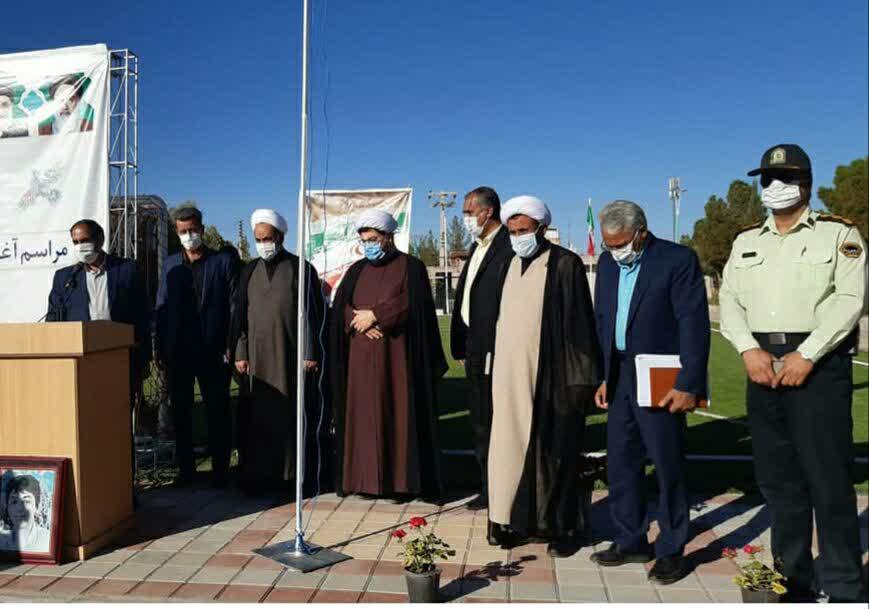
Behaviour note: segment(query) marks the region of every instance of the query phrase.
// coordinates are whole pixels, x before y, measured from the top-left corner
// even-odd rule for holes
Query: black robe
[[[328,340],[328,326],[319,277],[316,269],[306,261],[306,283],[308,287],[308,296],[306,300],[306,316],[312,336],[313,359],[319,362],[320,371],[305,374],[305,461],[304,492],[306,496],[318,491],[325,492],[331,489],[330,463],[331,441],[328,431],[331,424],[331,411],[328,396],[328,375],[323,350]],[[294,280],[287,286],[293,321],[290,331],[294,337],[296,330],[296,314],[298,287],[298,257],[282,248],[272,260],[267,261],[257,258],[246,264],[241,271],[233,303],[230,336],[231,360],[235,362],[235,350],[240,336],[248,331],[248,290],[251,278],[258,265],[264,265],[270,278],[279,263],[289,259],[296,270]],[[239,395],[237,415],[237,444],[239,451],[239,464],[244,483],[258,481],[257,472],[247,471],[245,458],[259,438],[251,437],[250,401],[253,397],[245,378],[238,377]],[[286,404],[289,415],[291,437],[289,441],[291,446],[295,446],[295,429],[296,405],[294,398],[288,398]],[[295,388],[295,369],[287,371],[293,376],[286,384]],[[264,488],[251,487],[247,490],[268,490]]]
[[[416,434],[410,436],[408,444],[408,463],[418,462],[420,489],[413,489],[422,496],[432,499],[440,498],[442,488],[439,463],[439,444],[437,439],[438,419],[436,384],[448,368],[441,341],[431,287],[425,265],[418,258],[407,255],[408,316],[404,328],[406,344],[408,379],[408,404],[412,411],[409,416],[416,421]],[[335,453],[335,491],[340,497],[345,495],[342,484],[343,470],[344,430],[347,399],[348,358],[350,339],[345,330],[344,310],[352,302],[356,283],[363,268],[371,262],[363,259],[351,265],[340,284],[332,308],[330,347],[333,408],[335,437],[333,441]],[[393,257],[405,254],[393,250],[388,256]]]
[[[545,286],[539,356],[530,437],[523,470],[510,515],[512,529],[524,535],[549,538],[584,531],[588,523],[584,522],[580,503],[582,488],[580,477],[584,444],[585,416],[594,410],[593,396],[598,384],[599,350],[591,294],[584,264],[578,255],[545,241],[543,245],[524,265],[551,248]],[[500,284],[502,289],[512,257],[502,267]],[[495,357],[509,357],[509,354],[499,354]],[[499,306],[502,292],[498,293]]]

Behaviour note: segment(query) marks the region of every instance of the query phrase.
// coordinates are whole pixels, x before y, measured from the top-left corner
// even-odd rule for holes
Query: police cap
[[[799,146],[794,144],[780,144],[769,149],[763,154],[760,167],[748,172],[747,176],[753,176],[767,172],[774,172],[781,171],[811,174],[811,164],[808,156],[804,150]]]

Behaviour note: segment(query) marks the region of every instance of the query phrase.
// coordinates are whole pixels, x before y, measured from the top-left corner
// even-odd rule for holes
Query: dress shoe
[[[594,562],[604,567],[617,566],[630,563],[645,563],[650,562],[653,558],[651,548],[647,545],[635,550],[622,548],[617,543],[612,543],[608,549],[593,553],[590,558]]]
[[[554,558],[568,558],[577,552],[580,546],[578,538],[574,535],[564,535],[550,541],[547,547],[547,554]]]
[[[503,533],[501,525],[488,521],[487,526],[487,541],[490,546],[500,546]]]
[[[677,554],[657,559],[655,563],[649,572],[648,577],[649,580],[660,585],[667,585],[672,584],[684,578],[687,574],[687,569],[684,558],[681,554]]]
[[[813,591],[798,585],[789,584],[786,582],[787,591],[778,598],[781,603],[795,604],[793,603],[816,603],[818,600],[818,595]],[[828,602],[837,602],[831,598]]]

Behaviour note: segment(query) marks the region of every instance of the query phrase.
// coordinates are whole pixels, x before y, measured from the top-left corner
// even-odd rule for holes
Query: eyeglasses
[[[640,232],[638,229],[633,235],[629,241],[619,244],[620,245],[608,246],[605,241],[601,240],[601,249],[605,251],[611,252],[614,250],[619,250],[624,248],[629,245],[633,244]]]
[[[767,188],[774,179],[790,185],[797,184],[802,184],[807,182],[806,176],[792,172],[766,172],[761,174],[760,183],[762,188]]]

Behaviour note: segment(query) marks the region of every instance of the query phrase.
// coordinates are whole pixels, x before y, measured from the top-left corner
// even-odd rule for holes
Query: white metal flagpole
[[[307,331],[306,322],[305,239],[305,206],[307,175],[308,105],[308,61],[309,39],[309,0],[302,0],[303,4],[301,130],[300,174],[298,202],[297,250],[299,258],[297,307],[298,313],[297,327],[296,430],[296,535],[295,549],[297,555],[307,553],[303,535],[303,496],[304,458],[304,412],[305,378],[304,363]]]

